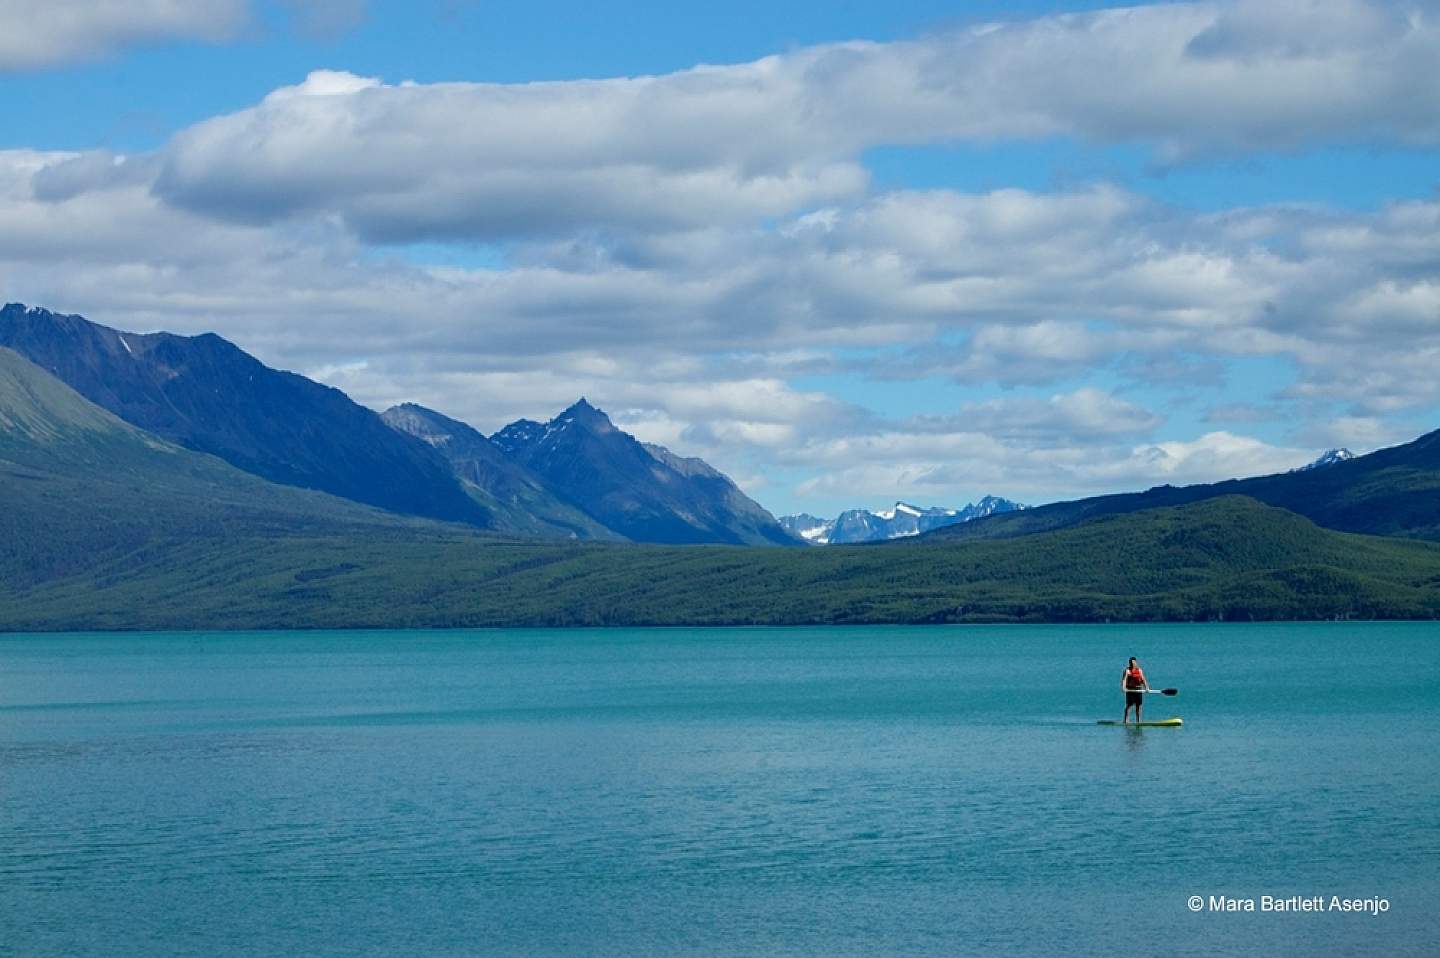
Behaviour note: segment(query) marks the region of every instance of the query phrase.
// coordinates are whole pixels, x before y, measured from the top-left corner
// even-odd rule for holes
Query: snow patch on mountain
[[[1303,472],[1327,467],[1356,458],[1356,454],[1344,447],[1329,449],[1313,461],[1303,466],[1296,468],[1291,472]]]
[[[536,444],[544,438],[547,433],[546,424],[526,419],[521,419],[511,423],[488,438],[509,455]]]
[[[880,541],[915,536],[943,526],[965,522],[995,514],[1028,508],[1024,505],[999,497],[987,496],[960,509],[934,507],[925,509],[899,500],[890,508],[876,512],[862,509],[849,510],[830,520],[803,513],[780,518],[780,523],[788,532],[807,542],[818,545]]]

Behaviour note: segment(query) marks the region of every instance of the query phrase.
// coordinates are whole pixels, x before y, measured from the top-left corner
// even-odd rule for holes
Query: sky
[[[1116,6],[1058,2],[600,3],[335,0],[0,0],[0,296],[134,331],[217,332],[265,361],[336,386],[372,408],[417,401],[490,432],[517,418],[547,419],[583,395],[636,436],[712,462],[776,515],[909,503],[955,507],[989,494],[1030,502],[1283,471],[1338,445],[1364,453],[1440,427],[1440,1],[1432,0],[1280,0]]]

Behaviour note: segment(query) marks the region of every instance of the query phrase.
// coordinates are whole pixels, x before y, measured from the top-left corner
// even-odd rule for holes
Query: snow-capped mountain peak
[[[924,509],[898,500],[893,507],[877,512],[860,509],[845,511],[832,521],[805,514],[781,517],[780,522],[790,533],[810,543],[819,545],[876,541],[915,536],[939,527],[1027,507],[999,497],[988,496],[961,509],[933,507]]]
[[[807,514],[799,514],[782,518],[780,522],[785,529],[792,534],[811,544],[824,545],[829,543],[829,536],[834,524],[832,520],[826,520]]]
[[[897,515],[907,515],[917,517],[942,510],[928,510],[915,507],[902,501],[898,501],[889,509],[872,514],[887,521],[893,521]],[[949,510],[952,514],[955,510]]]
[[[1292,471],[1297,472],[1309,471],[1330,466],[1356,458],[1355,454],[1345,447],[1329,449],[1313,461]]]

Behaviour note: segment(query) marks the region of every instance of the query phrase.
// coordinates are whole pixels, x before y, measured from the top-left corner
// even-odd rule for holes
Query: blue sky
[[[1440,17],[1431,4],[1384,0],[1229,2],[1118,9],[1087,3],[622,4],[198,0],[186,6],[140,0],[118,12],[62,1],[11,0],[0,50],[0,283],[4,296],[130,329],[217,330],[269,362],[326,380],[373,407],[416,400],[490,430],[515,417],[546,418],[583,393],[637,435],[713,461],[777,514],[912,502],[955,506],[989,493],[1030,501],[1287,469],[1334,445],[1373,449],[1440,426],[1440,178]]]

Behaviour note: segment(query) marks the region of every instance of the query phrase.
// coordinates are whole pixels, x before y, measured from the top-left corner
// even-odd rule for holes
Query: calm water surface
[[[661,630],[0,636],[0,955],[473,955],[520,956],[1115,954],[1437,955],[1440,943],[1440,628],[1423,624]],[[1385,897],[1387,914],[1192,914],[1190,895]],[[1155,685],[1180,686],[1180,698],[1149,697],[1146,716],[1184,715],[1183,730],[1098,728],[1096,718],[1120,717],[1119,670],[1134,653]]]

